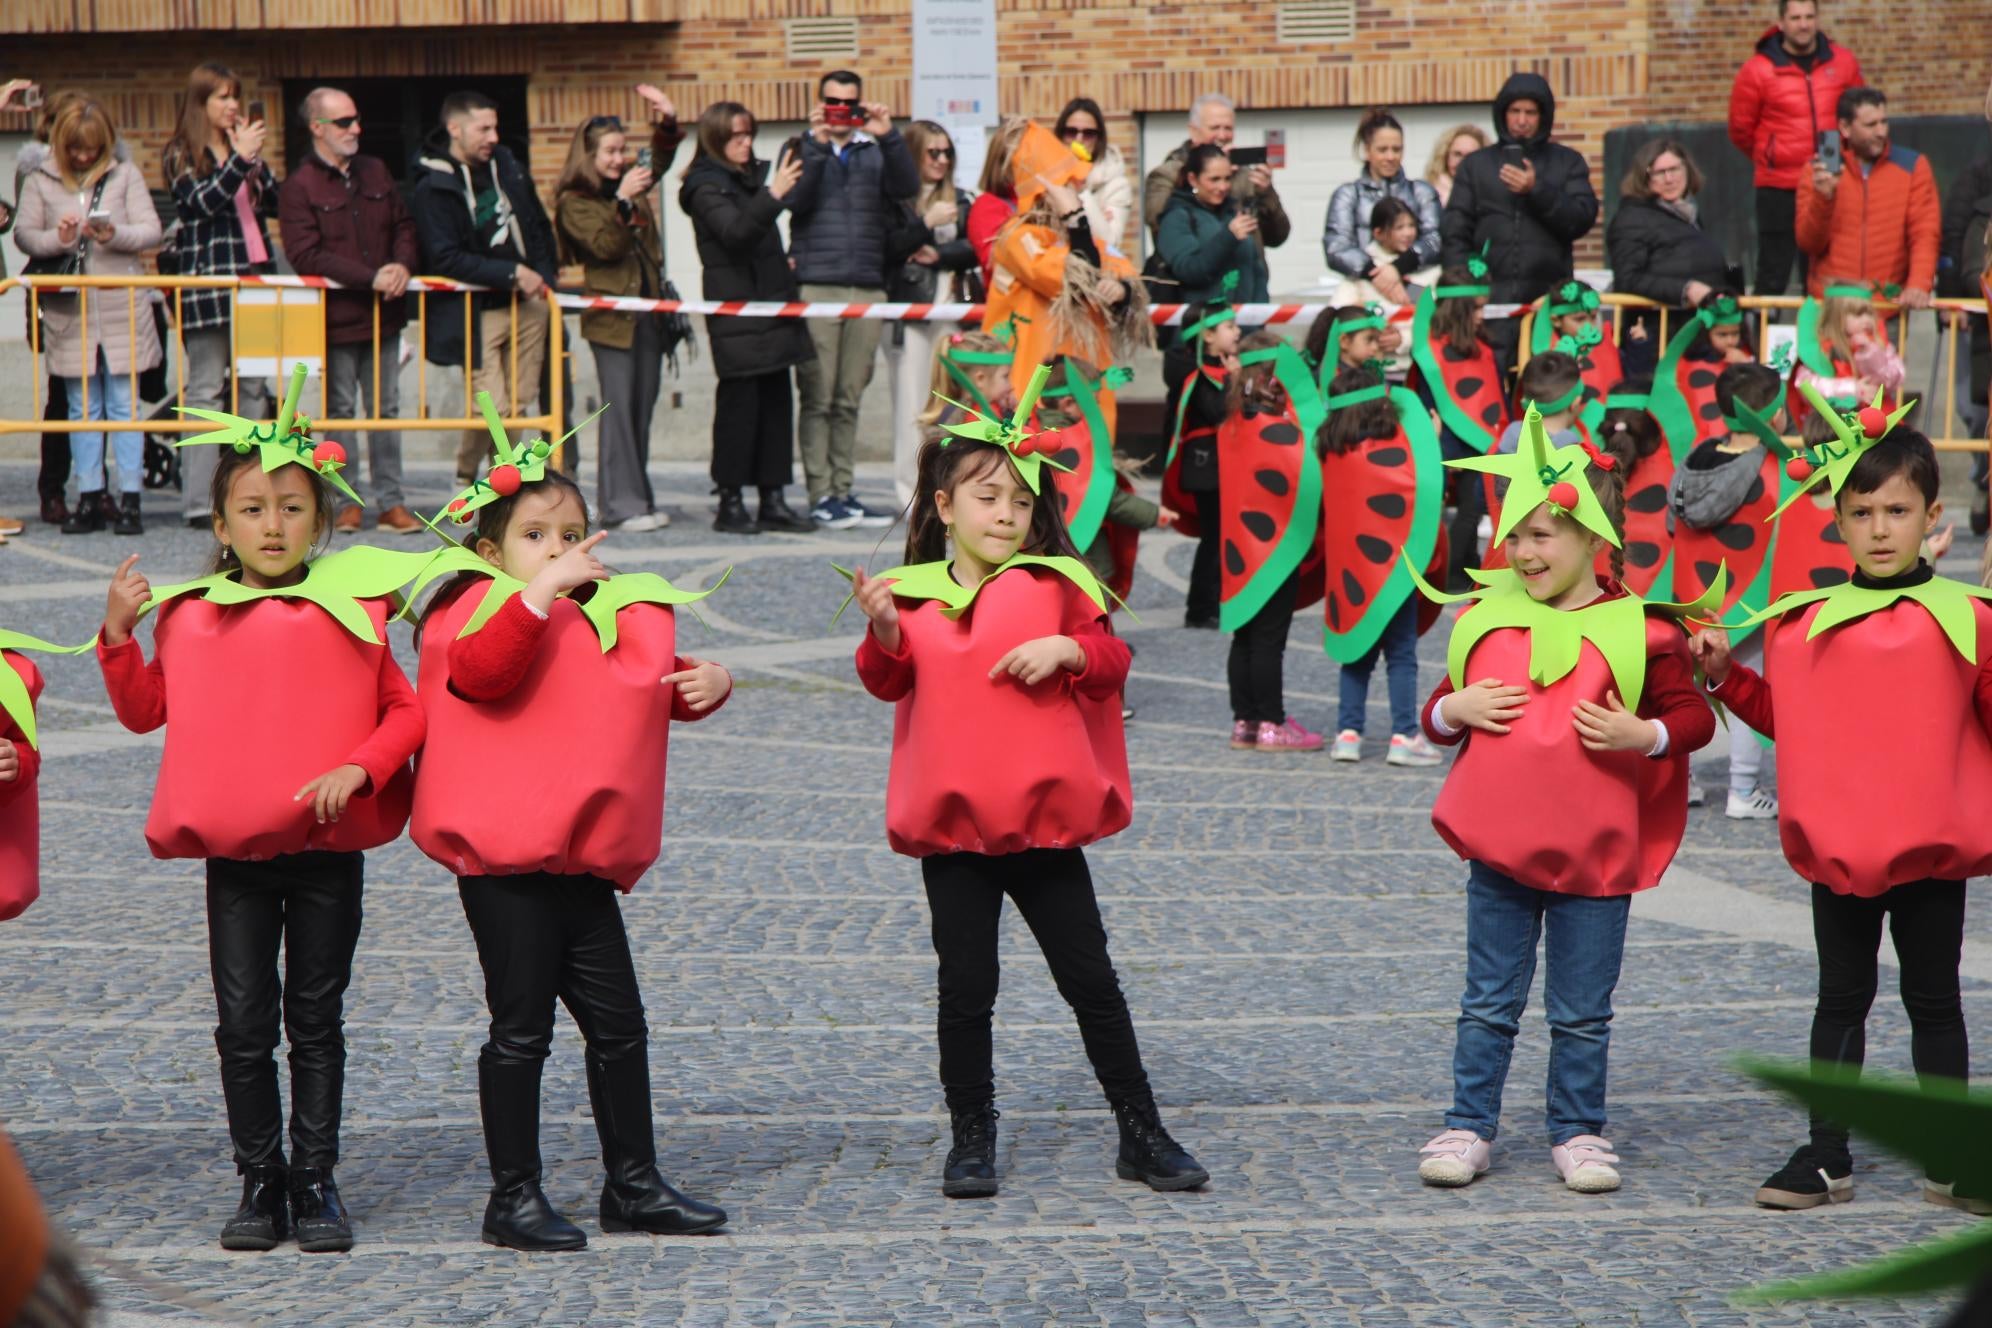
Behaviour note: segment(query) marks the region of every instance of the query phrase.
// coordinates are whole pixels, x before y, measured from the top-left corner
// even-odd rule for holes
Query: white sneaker
[[[1342,730],[1337,735],[1330,751],[1330,759],[1339,762],[1358,762],[1361,758],[1361,735],[1353,730]]]
[[[1552,1162],[1567,1188],[1577,1193],[1602,1193],[1620,1189],[1621,1181],[1619,1174],[1611,1164],[1619,1161],[1609,1141],[1594,1135],[1580,1135],[1551,1149]]]
[[[1392,736],[1386,762],[1395,766],[1428,767],[1443,763],[1444,755],[1420,733],[1410,735],[1398,734]]]
[[[1687,798],[1687,806],[1692,807],[1704,806],[1707,797],[1703,788],[1698,782],[1691,778],[1688,785]]]
[[[1732,790],[1728,795],[1726,809],[1727,818],[1736,820],[1775,819],[1778,815],[1778,801],[1759,788],[1754,788],[1746,795],[1740,795]]]
[[[614,524],[613,529],[619,532],[646,532],[658,530],[668,526],[670,520],[662,513],[651,512],[639,514]]]
[[[1434,1138],[1420,1150],[1423,1157],[1419,1167],[1419,1178],[1427,1185],[1451,1188],[1464,1187],[1489,1170],[1491,1163],[1491,1143],[1470,1130],[1448,1129]]]

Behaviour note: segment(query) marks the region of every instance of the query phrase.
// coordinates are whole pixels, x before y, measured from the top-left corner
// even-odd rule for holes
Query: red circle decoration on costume
[[[1792,480],[1802,482],[1810,478],[1813,468],[1809,460],[1802,456],[1794,456],[1788,460],[1785,467],[1786,473]]]
[[[311,454],[314,464],[322,469],[329,466],[345,464],[348,458],[343,445],[333,440],[326,440],[315,447]]]
[[[522,478],[517,467],[509,464],[495,467],[488,476],[488,482],[491,488],[501,496],[509,497],[516,493],[521,486]]]
[[[1578,489],[1574,483],[1567,481],[1560,481],[1549,488],[1547,496],[1549,503],[1567,512],[1573,512],[1578,505],[1580,498]]]
[[[1888,429],[1888,414],[1878,407],[1870,405],[1861,409],[1858,414],[1859,423],[1865,436],[1871,440],[1878,440],[1884,436]]]

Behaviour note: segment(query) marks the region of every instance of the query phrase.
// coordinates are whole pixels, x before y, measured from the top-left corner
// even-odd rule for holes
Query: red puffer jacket
[[[1754,184],[1759,187],[1793,190],[1815,152],[1817,133],[1837,128],[1836,102],[1844,90],[1865,84],[1858,58],[1847,48],[1837,46],[1822,33],[1817,40],[1816,56],[1809,73],[1783,48],[1781,32],[1773,26],[1758,42],[1755,53],[1741,66],[1732,89],[1728,118],[1729,139],[1755,164]]]

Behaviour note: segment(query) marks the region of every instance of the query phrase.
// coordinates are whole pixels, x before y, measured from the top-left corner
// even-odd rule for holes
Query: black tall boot
[[[713,526],[714,530],[722,533],[751,534],[759,533],[761,527],[747,511],[741,492],[738,488],[721,488],[719,492],[719,509]]]
[[[586,1246],[585,1234],[553,1209],[542,1190],[538,1131],[541,1063],[508,1064],[479,1059],[480,1106],[494,1186],[484,1214],[481,1236],[486,1244],[528,1251],[580,1250]]]
[[[339,1194],[330,1168],[296,1167],[289,1174],[290,1202],[292,1221],[300,1250],[304,1252],[340,1252],[350,1250],[354,1243],[349,1217]]]
[[[1151,1090],[1144,1089],[1136,1093],[1108,1099],[1120,1131],[1120,1144],[1115,1173],[1124,1180],[1138,1180],[1161,1192],[1195,1188],[1208,1182],[1208,1172],[1163,1128]]]
[[[817,529],[815,521],[806,516],[796,512],[787,505],[782,489],[778,487],[760,487],[757,526],[762,531],[796,533],[814,533]]]
[[[137,536],[143,533],[141,510],[141,495],[137,493],[126,493],[121,496],[121,503],[114,516],[114,533],[123,536]]]
[[[987,1103],[958,1109],[951,1109],[952,1147],[945,1162],[942,1191],[946,1197],[989,1197],[999,1192],[995,1162],[999,1112]]]
[[[81,492],[76,506],[61,526],[61,534],[93,533],[104,529],[103,490]]]
[[[236,1212],[221,1229],[219,1243],[223,1249],[263,1251],[271,1250],[289,1234],[288,1171],[284,1164],[280,1162],[245,1167],[241,1201]]]
[[[640,1231],[655,1234],[694,1234],[716,1229],[728,1220],[724,1209],[686,1197],[663,1180],[656,1167],[647,1058],[641,1046],[634,1053],[606,1062],[589,1053],[586,1059],[588,1087],[607,1177],[600,1204],[601,1229],[606,1233]]]

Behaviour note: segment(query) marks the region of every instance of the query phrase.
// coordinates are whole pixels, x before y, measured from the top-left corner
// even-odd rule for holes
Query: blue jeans
[[[1385,659],[1393,735],[1414,735],[1420,731],[1417,715],[1418,687],[1417,655],[1417,597],[1408,598],[1391,619],[1375,645],[1356,662],[1340,667],[1338,729],[1363,733],[1369,682],[1379,655]]]
[[[1525,886],[1478,862],[1469,862],[1467,972],[1454,1054],[1455,1103],[1445,1119],[1447,1127],[1471,1130],[1490,1142],[1496,1137],[1503,1088],[1534,971],[1537,940],[1545,935],[1545,1005],[1552,1036],[1548,1066],[1546,1123],[1552,1144],[1604,1131],[1611,997],[1621,970],[1630,896],[1591,898],[1538,890]]]
[[[130,420],[133,415],[130,375],[108,373],[102,349],[98,350],[96,368],[89,381],[89,420]],[[80,492],[96,492],[106,489],[103,432],[78,432],[71,435],[72,464]],[[144,471],[144,441],[142,431],[124,430],[111,433],[121,492],[136,494],[141,490]],[[83,379],[79,377],[62,378],[67,396],[70,420],[84,419]]]

